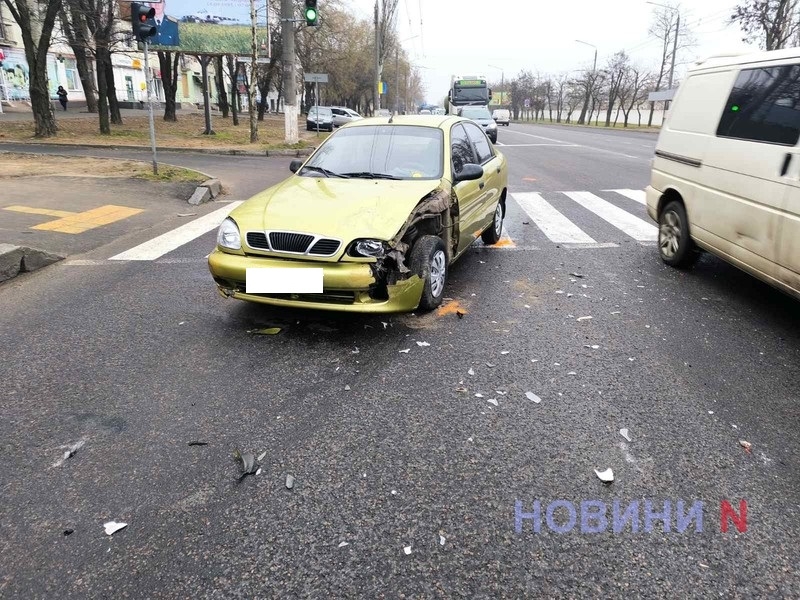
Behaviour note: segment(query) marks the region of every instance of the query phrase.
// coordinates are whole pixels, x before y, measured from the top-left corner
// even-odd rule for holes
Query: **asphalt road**
[[[120,247],[100,249],[88,261],[69,260],[0,286],[1,381],[0,595],[4,597],[209,597],[621,597],[798,597],[800,422],[798,418],[800,339],[797,303],[708,255],[687,273],[664,267],[639,220],[647,221],[643,205],[618,191],[645,188],[655,135],[513,124],[498,135],[510,165],[511,201],[505,226],[512,247],[491,250],[478,245],[453,267],[447,292],[468,314],[364,317],[277,310],[222,299],[215,292],[203,259],[215,243],[213,231],[151,261],[107,261]],[[289,160],[175,155],[168,160],[235,179],[231,199],[242,199],[288,166]],[[524,206],[544,202],[594,242],[555,243]],[[746,531],[721,530],[721,501],[729,501],[738,514],[741,499],[747,503]],[[239,481],[234,450],[263,455],[260,473]],[[702,525],[682,517],[698,501],[702,503]],[[129,524],[109,538],[102,526],[111,519]],[[640,519],[615,530],[614,503],[620,525],[627,508]],[[253,336],[248,329],[281,326],[278,336]],[[604,485],[594,471],[613,468],[615,482]],[[57,466],[69,444],[81,443],[77,453]],[[605,505],[606,523],[594,516]]]

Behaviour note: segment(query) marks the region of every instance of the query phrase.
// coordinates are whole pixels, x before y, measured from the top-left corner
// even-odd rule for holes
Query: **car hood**
[[[494,123],[494,119],[488,118],[490,119],[471,119],[474,121],[484,127],[493,123]]]
[[[401,181],[292,176],[283,182],[256,195],[235,209],[231,214],[242,232],[257,230],[282,230],[302,232],[340,239],[345,243],[357,238],[373,238],[388,241],[397,233],[421,199],[442,185],[443,180],[405,180]]]

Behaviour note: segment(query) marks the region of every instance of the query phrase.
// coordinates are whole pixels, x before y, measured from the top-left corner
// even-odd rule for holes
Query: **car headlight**
[[[372,239],[364,239],[360,240],[357,240],[352,244],[348,253],[350,256],[357,257],[363,257],[382,258],[385,254],[386,250],[384,242]]]
[[[241,250],[241,238],[238,227],[234,220],[229,217],[221,223],[218,233],[217,240],[217,244],[222,247],[234,250]]]
[[[488,124],[487,129],[496,129],[497,127],[497,126],[496,122],[493,121]]]

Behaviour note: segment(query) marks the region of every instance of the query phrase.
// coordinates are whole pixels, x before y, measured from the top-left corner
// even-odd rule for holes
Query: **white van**
[[[695,64],[678,90],[658,139],[650,184],[646,193],[648,214],[659,223],[659,252],[664,262],[675,267],[688,267],[703,248],[760,279],[800,299],[800,82],[800,47],[784,50],[734,56],[713,57]]]

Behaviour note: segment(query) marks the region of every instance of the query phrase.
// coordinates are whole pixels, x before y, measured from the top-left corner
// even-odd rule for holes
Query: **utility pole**
[[[284,97],[285,132],[285,142],[291,144],[297,143],[299,139],[298,124],[298,117],[295,69],[296,65],[293,10],[293,0],[281,0],[282,50]]]
[[[143,42],[144,48],[144,64],[147,92],[147,99],[149,115],[149,126],[152,154],[152,160],[153,174],[158,176],[158,169],[156,149],[156,143],[154,122],[151,73],[149,66],[149,45],[146,37]]]
[[[375,75],[374,94],[373,113],[377,115],[377,110],[380,109],[381,76],[380,67],[380,11],[379,6],[380,0],[375,0],[375,7],[374,19],[375,25]]]
[[[677,49],[680,24],[680,13],[676,11],[677,15],[675,34],[671,63],[669,79],[669,89],[671,90],[673,85],[673,81]],[[667,100],[664,108],[665,112],[669,110],[670,102],[671,101]]]
[[[396,84],[395,107],[395,114],[399,114],[399,91],[400,89],[399,82],[400,77],[399,72],[399,41],[396,45],[396,53],[395,76]]]
[[[255,0],[250,0],[251,34],[251,61],[250,70],[248,102],[250,126],[250,144],[258,142],[258,128],[255,102],[256,98],[257,80],[257,22]]]

